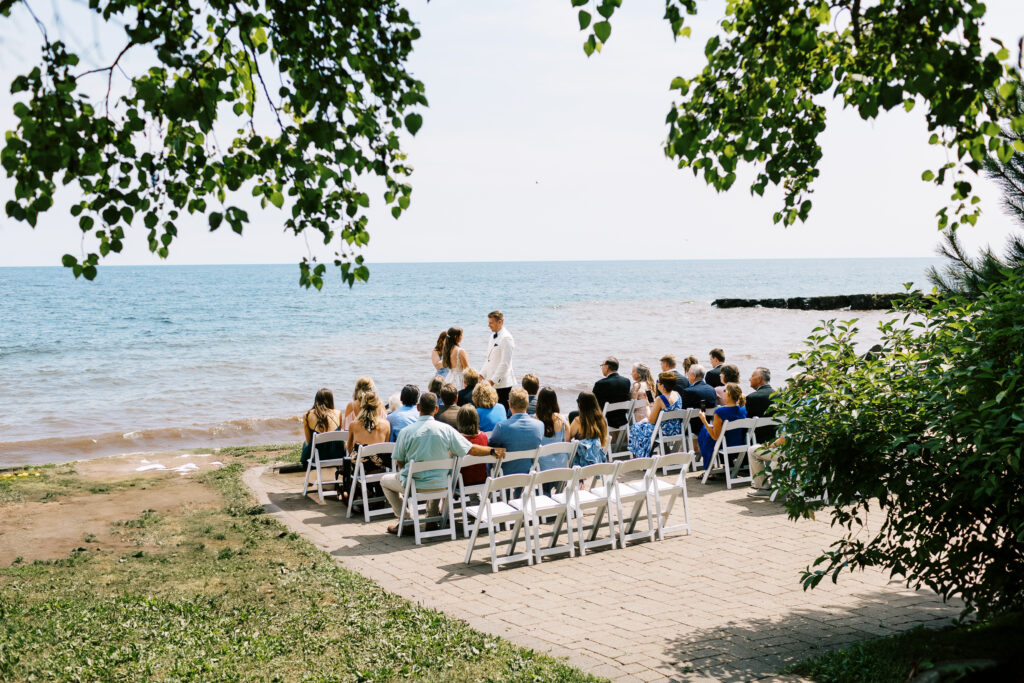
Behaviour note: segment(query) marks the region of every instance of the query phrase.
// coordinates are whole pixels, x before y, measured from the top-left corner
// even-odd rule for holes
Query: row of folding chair
[[[571,468],[560,468],[487,478],[476,505],[464,505],[464,514],[474,521],[464,562],[470,564],[481,529],[487,533],[492,571],[496,572],[502,563],[525,561],[530,565],[552,554],[565,553],[574,558],[577,546],[581,555],[596,547],[625,547],[628,542],[642,538],[662,540],[667,532],[691,531],[685,473],[688,469],[688,453],[673,453],[667,455]],[[668,518],[678,497],[683,499],[684,522],[668,527]],[[674,481],[665,481],[657,476],[658,469],[677,465],[680,471]],[[585,490],[580,484],[591,479],[601,479],[601,484]],[[511,530],[509,539],[498,540],[500,528],[510,526]],[[647,518],[647,529],[635,530],[644,510]],[[608,534],[605,538],[598,538],[606,514]],[[521,531],[526,549],[516,553]],[[564,526],[567,531],[567,543],[558,544]],[[545,519],[553,521],[549,532],[544,529]],[[507,553],[498,555],[498,546],[506,546]],[[630,474],[641,474],[639,480],[626,478]],[[627,516],[623,510],[630,503],[633,507]],[[588,512],[592,517],[588,529],[585,522]]]

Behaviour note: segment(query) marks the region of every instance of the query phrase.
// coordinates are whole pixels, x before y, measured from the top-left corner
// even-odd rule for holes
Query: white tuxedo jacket
[[[497,334],[496,338],[492,336],[489,347],[486,361],[481,372],[482,377],[493,382],[496,388],[505,388],[514,386],[516,381],[512,365],[512,357],[515,345],[513,336],[503,327]]]

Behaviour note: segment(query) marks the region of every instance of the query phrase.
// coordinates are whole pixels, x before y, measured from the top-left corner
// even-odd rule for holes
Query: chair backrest
[[[529,461],[529,470],[535,469],[538,456],[539,449],[530,449],[528,450],[506,452],[505,456],[499,460],[499,469],[502,475],[508,464],[514,462],[520,463],[523,461]]]
[[[743,418],[738,420],[724,421],[721,432],[715,446],[715,450],[723,450],[730,453],[750,447],[751,433],[756,422],[756,418]],[[727,446],[727,434],[739,430],[744,430],[744,437],[742,443],[732,446]]]
[[[691,409],[680,409],[676,410],[664,410],[660,412],[656,421],[651,437],[651,447],[649,452],[654,452],[654,448],[660,441],[675,440],[682,440],[684,449],[687,448],[686,442],[683,438],[685,434],[685,427],[681,427],[681,431],[679,435],[663,436],[662,431],[665,423],[674,420],[681,420],[689,416]]]
[[[464,468],[475,465],[496,465],[500,462],[496,457],[487,455],[482,456],[466,455],[459,459],[459,463],[458,465],[460,472]]]
[[[616,478],[619,479],[625,474],[637,471],[646,471],[652,468],[656,458],[650,457],[644,457],[627,460],[620,463]]]
[[[411,475],[417,473],[436,470],[443,470],[451,472],[454,470],[457,464],[457,459],[453,458],[445,458],[443,459],[416,461],[409,463],[409,468],[408,473],[412,479]]]
[[[332,461],[335,459],[342,459],[344,456],[344,447],[348,437],[348,431],[342,430],[320,433],[313,433],[310,446],[310,459],[312,459],[312,454],[317,453],[320,457],[320,461]],[[323,455],[319,455],[318,447],[328,444],[337,444],[340,441],[340,452],[338,446],[334,445],[327,449]]]
[[[344,442],[347,441],[348,435],[348,431],[342,430],[334,431],[319,433],[313,432],[312,437],[311,446],[321,445],[327,443],[340,441]]]
[[[496,477],[488,477],[481,500],[510,489],[525,489],[530,487],[534,474],[513,474]]]
[[[612,403],[613,402],[605,403],[602,413],[607,423],[607,417],[610,412],[626,411],[627,420],[625,424],[632,424],[633,410],[635,403],[635,398],[630,400]],[[609,429],[624,429],[625,425],[618,427]]]
[[[359,445],[357,455],[359,459],[364,460],[374,455],[393,454],[396,445],[393,441],[375,444],[365,445]]]
[[[688,453],[679,452],[677,453],[672,453],[661,456],[656,459],[655,469],[659,469],[667,467],[681,466],[680,476],[685,476],[693,456]]]
[[[565,455],[566,466],[571,463],[576,451],[578,444],[577,440],[570,442],[561,442],[543,445],[539,447],[537,455],[538,468],[543,471],[543,463],[540,462],[542,458],[559,455]]]
[[[577,467],[577,480],[583,482],[589,479],[602,476],[605,488],[610,488],[614,481],[619,468],[623,461],[619,461],[614,463],[597,463],[581,467]]]
[[[558,482],[567,484],[575,479],[578,470],[573,468],[554,468],[534,473],[533,478],[533,487],[537,488],[545,484]],[[508,475],[512,477],[518,475]]]

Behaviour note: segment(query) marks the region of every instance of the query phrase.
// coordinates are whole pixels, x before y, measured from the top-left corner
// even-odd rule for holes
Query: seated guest
[[[714,408],[717,404],[717,396],[713,388],[704,381],[705,370],[698,364],[694,363],[689,367],[688,376],[690,386],[681,392],[682,408],[698,408],[705,410]],[[698,418],[693,418],[691,422],[691,429],[693,434],[698,434],[702,424]]]
[[[416,421],[417,417],[416,406],[418,398],[420,394],[418,387],[410,384],[402,388],[400,395],[401,406],[389,414],[387,418],[390,424],[390,441],[395,442],[401,430]]]
[[[529,396],[529,405],[527,409],[527,414],[533,416],[536,412],[537,395],[540,388],[539,379],[534,373],[528,373],[522,377],[522,386]]]
[[[626,378],[618,374],[619,363],[615,357],[609,356],[600,367],[603,377],[594,384],[593,393],[597,398],[599,407],[603,410],[607,403],[616,403],[630,400],[631,382]],[[609,428],[618,428],[626,424],[628,419],[626,410],[616,410],[608,413],[607,420]]]
[[[710,463],[715,444],[721,433],[724,422],[746,418],[747,414],[744,404],[745,400],[740,387],[736,382],[725,385],[726,405],[718,408],[714,411],[714,424],[709,423],[703,412],[698,416],[703,426],[698,435],[698,442],[704,468],[707,469]],[[745,431],[735,430],[727,434],[726,441],[726,446],[737,446],[743,444],[746,438]]]
[[[445,383],[440,390],[440,403],[438,413],[434,416],[437,420],[457,429],[457,417],[459,410],[457,402],[458,391],[454,384]]]
[[[732,383],[739,384],[740,378],[739,368],[733,364],[720,365],[722,385],[715,388],[717,400],[717,406],[725,405],[725,384]]]
[[[457,402],[459,406],[472,404],[472,395],[475,388],[480,379],[479,373],[475,370],[471,368],[467,368],[463,373],[464,388],[458,392],[458,398]]]
[[[670,372],[676,376],[676,381],[675,390],[681,391],[690,385],[685,374],[680,373],[676,368],[677,363],[674,355],[670,354],[666,354],[660,358],[661,372]]]
[[[356,454],[358,446],[382,443],[389,441],[391,427],[389,421],[384,417],[380,399],[374,391],[364,392],[361,398],[360,409],[356,419],[350,424],[347,445],[348,454]],[[376,455],[364,462],[365,472],[369,474],[384,472],[390,467],[391,460],[390,455]],[[352,465],[347,460],[343,469],[344,490],[341,497],[346,498],[351,487]]]
[[[311,456],[311,446],[313,434],[341,430],[342,414],[334,408],[333,392],[326,388],[321,388],[315,395],[313,407],[303,415],[303,429],[305,441],[302,448],[300,463],[305,468]],[[321,454],[321,460],[333,459],[344,457],[344,453],[338,453],[337,444],[332,443],[323,445],[324,450],[318,449]]]
[[[445,377],[440,375],[435,375],[431,380],[428,386],[428,391],[438,397],[441,389],[445,383]],[[444,405],[439,405],[439,410],[443,410]]]
[[[630,426],[630,431],[628,439],[628,449],[635,458],[648,457],[651,451],[651,442],[655,424],[662,410],[678,410],[682,408],[682,400],[680,395],[675,389],[675,375],[671,372],[662,372],[658,378],[657,387],[658,395],[652,404],[648,417]],[[661,429],[664,436],[672,436],[679,435],[682,430],[681,419],[664,421]]]
[[[396,473],[387,473],[382,477],[381,484],[384,495],[397,517],[401,515],[404,491],[409,473],[409,463],[437,460],[442,460],[467,455],[491,455],[499,458],[504,457],[504,450],[472,444],[451,427],[435,420],[433,416],[437,408],[437,399],[431,392],[424,392],[418,399],[419,417],[400,434],[393,454],[394,463],[402,469]],[[447,485],[447,473],[437,470],[413,474],[418,491],[427,492],[445,489]],[[427,501],[427,517],[436,517],[439,512],[440,500]],[[387,528],[388,533],[396,534],[399,527],[395,524]]]
[[[690,366],[700,363],[695,355],[688,355],[683,361],[683,370],[684,378],[688,378]],[[677,387],[680,391],[683,389]]]
[[[477,410],[479,417],[481,431],[491,432],[496,425],[507,417],[505,409],[498,401],[497,390],[488,382],[479,382],[473,390],[473,403]]]
[[[537,398],[537,409],[536,418],[545,426],[540,446],[565,442],[568,424],[561,416],[556,392],[551,387],[545,387],[539,391]],[[545,455],[538,459],[538,466],[540,470],[569,467],[569,459],[567,454]],[[544,495],[550,495],[557,487],[556,483],[549,483],[544,485]]]
[[[363,394],[368,391],[377,392],[371,377],[361,377],[356,382],[351,401],[346,406],[344,410],[342,426],[343,429],[348,429],[349,425],[355,420],[360,409],[360,401]]]
[[[644,363],[635,363],[632,368],[633,385],[631,391],[631,398],[637,401],[634,411],[634,422],[646,420],[650,411],[650,406],[654,398],[653,393],[656,385],[651,376],[650,369]]]
[[[577,415],[572,421],[569,428],[568,440],[577,440],[579,444],[571,466],[584,466],[603,462],[607,462],[606,450],[609,446],[608,427],[595,395],[590,392],[581,392],[577,398]]]
[[[749,381],[751,388],[755,390],[745,397],[747,414],[751,418],[770,416],[772,409],[772,395],[775,391],[770,384],[771,375],[769,370],[764,367],[758,367],[753,372]],[[767,427],[759,427],[755,432],[755,438],[759,444],[770,444],[776,439],[776,427]]]
[[[725,360],[725,356],[723,350],[719,348],[710,350],[709,357],[711,364],[711,369],[706,372],[705,379],[708,385],[714,388],[723,385],[721,377],[722,367]]]
[[[536,449],[541,445],[545,426],[538,420],[526,414],[529,403],[528,395],[525,389],[517,387],[511,390],[509,396],[510,417],[498,423],[494,428],[488,440],[489,445],[504,448],[508,453]],[[503,463],[502,474],[511,474],[528,473],[533,463],[527,459]]]
[[[488,446],[488,436],[483,432],[479,431],[479,416],[474,406],[468,405],[457,408],[457,424],[456,428],[470,443],[481,446]],[[482,464],[468,466],[461,469],[462,481],[465,486],[472,486],[483,484],[487,477],[487,465]]]

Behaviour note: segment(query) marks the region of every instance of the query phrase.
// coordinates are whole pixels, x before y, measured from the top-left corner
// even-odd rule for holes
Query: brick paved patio
[[[343,505],[330,498],[324,505],[299,495],[303,476],[259,468],[248,471],[244,478],[268,512],[336,558],[338,562],[406,598],[437,609],[518,644],[564,658],[588,672],[618,680],[710,680],[741,681],[770,678],[786,664],[861,640],[904,630],[922,623],[938,627],[958,614],[959,604],[945,604],[932,592],[910,590],[875,570],[842,575],[839,581],[804,593],[797,578],[800,570],[838,535],[825,521],[789,521],[780,504],[746,496],[746,486],[727,490],[723,482],[704,486],[691,477],[689,487],[693,533],[572,558],[556,556],[539,565],[507,565],[492,575],[486,549],[478,550],[470,567],[463,563],[467,540],[433,539],[416,548],[411,537],[396,538],[384,532],[392,517],[379,517],[368,525],[359,518],[346,519]],[[679,505],[672,519],[683,514]]]

